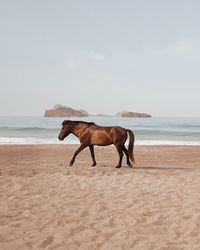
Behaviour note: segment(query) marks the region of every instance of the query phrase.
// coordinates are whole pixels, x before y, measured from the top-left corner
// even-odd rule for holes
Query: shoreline
[[[97,167],[91,167],[92,162],[89,149],[85,149],[78,155],[73,167],[69,167],[68,165],[78,145],[74,144],[46,144],[42,145],[0,145],[0,248],[9,250],[14,249],[18,250],[33,249],[128,249],[200,249],[199,223],[200,199],[200,146],[136,146],[134,150],[136,161],[133,169],[126,166],[125,156],[120,170],[115,168],[118,161],[118,155],[114,146],[100,147],[96,146],[94,149],[97,163]]]
[[[7,145],[7,146],[11,145],[16,146],[20,145],[24,146],[29,145],[78,145],[81,143],[77,140],[78,141],[73,140],[75,141],[60,142],[52,139],[44,139],[28,138],[28,141],[27,138],[13,138],[11,139],[15,142],[10,142],[10,138],[1,138],[5,142],[1,142],[0,140],[0,146],[4,146]],[[135,141],[134,145],[137,146],[200,146],[200,142],[198,141],[172,141],[152,140],[140,140],[136,141]],[[127,146],[128,145],[128,141],[124,144]]]

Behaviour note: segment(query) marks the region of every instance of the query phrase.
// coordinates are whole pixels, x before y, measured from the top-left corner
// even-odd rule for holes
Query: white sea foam
[[[54,138],[50,139],[46,139],[28,138],[18,138],[4,137],[0,137],[0,145],[6,145],[10,144],[14,145],[21,144],[19,145],[34,144],[78,144],[80,143],[78,139],[72,139],[68,140],[60,141],[59,140]],[[200,144],[200,142],[188,141],[175,141],[157,140],[136,140],[135,145],[178,145],[190,145],[199,146]],[[128,143],[127,141],[126,146]]]
[[[71,140],[69,141],[63,141],[61,142],[57,139],[46,139],[30,138],[16,138],[4,137],[0,137],[0,145],[13,144],[19,144],[23,145],[30,144],[62,144],[60,143],[69,144],[77,144],[80,142]]]
[[[140,141],[136,141],[135,145],[148,145],[146,146],[151,145],[184,145],[199,146],[200,144],[200,142],[188,141],[170,141],[166,140],[168,141],[160,140],[142,140]]]

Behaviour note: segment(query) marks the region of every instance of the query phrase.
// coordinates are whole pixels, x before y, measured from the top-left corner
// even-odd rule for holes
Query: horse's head
[[[59,134],[58,139],[60,140],[64,140],[64,138],[68,136],[71,132],[71,128],[70,123],[66,120],[62,122],[62,127]]]

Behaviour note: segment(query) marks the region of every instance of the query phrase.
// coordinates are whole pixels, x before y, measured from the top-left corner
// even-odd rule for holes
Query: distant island
[[[44,116],[47,117],[89,117],[93,116],[104,117],[113,117],[110,115],[100,114],[94,115],[90,115],[87,111],[83,110],[76,110],[70,107],[64,106],[65,105],[56,104],[54,108],[47,110],[45,110],[45,112]],[[125,111],[121,112],[120,112],[114,115],[116,117],[130,118],[134,117],[139,118],[148,118],[152,117],[150,114],[134,112],[130,112]]]
[[[130,118],[128,117],[132,118],[130,117],[144,118],[148,118],[153,117],[149,114],[144,113],[130,112],[122,112],[121,115],[121,117]]]
[[[53,109],[45,110],[45,115],[43,116],[48,117],[87,117],[90,115],[84,110],[76,110],[69,107],[67,107],[63,105],[57,104]]]

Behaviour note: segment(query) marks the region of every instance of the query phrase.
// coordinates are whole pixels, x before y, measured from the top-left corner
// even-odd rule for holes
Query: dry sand
[[[85,149],[78,157],[73,167],[68,167],[68,163],[78,145],[16,145],[14,146],[0,146],[0,250],[9,249],[15,250],[20,249],[68,249],[72,250],[79,249],[125,249],[164,249],[200,249],[200,147],[196,146],[139,146],[135,147],[136,167],[132,169],[127,167],[124,159],[122,169],[115,169],[118,160],[118,156],[114,147],[96,147],[95,150],[97,162],[97,166],[92,168],[89,150]]]

